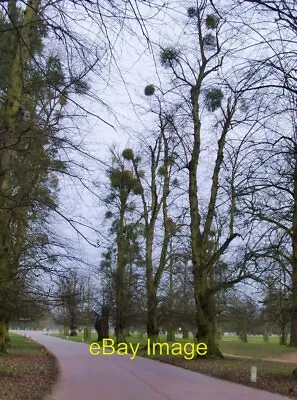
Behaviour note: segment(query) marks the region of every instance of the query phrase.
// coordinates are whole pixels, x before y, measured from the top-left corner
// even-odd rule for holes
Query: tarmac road
[[[286,397],[231,383],[149,359],[138,357],[131,361],[128,356],[108,355],[91,356],[89,352],[89,345],[65,340],[45,335],[41,332],[31,331],[24,331],[26,335],[39,342],[57,357],[60,369],[60,375],[52,393],[46,400],[170,400],[276,400],[287,399]]]

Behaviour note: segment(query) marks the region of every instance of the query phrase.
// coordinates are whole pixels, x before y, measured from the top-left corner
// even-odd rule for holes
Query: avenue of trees
[[[96,327],[99,339],[109,334],[109,325],[113,325],[117,342],[123,342],[134,329],[156,341],[161,330],[172,341],[179,328],[185,338],[193,331],[195,340],[207,343],[209,356],[223,357],[217,344],[223,330],[235,332],[246,342],[248,333],[262,333],[266,341],[272,331],[279,332],[281,344],[297,345],[297,66],[297,7],[294,1],[229,0],[223,4],[214,0],[175,2],[82,1],[80,6],[73,3],[32,1],[3,1],[0,6],[1,61],[0,70],[0,334],[0,352],[5,351],[9,324],[35,307],[36,313],[51,312],[59,323],[66,326],[70,335],[76,335],[79,326]],[[139,47],[144,41],[155,66],[155,78],[142,83],[143,89],[133,105],[143,120],[131,134],[133,138],[124,146],[114,145],[99,163],[96,177],[88,184],[98,206],[98,242],[100,246],[96,266],[74,267],[82,262],[69,251],[51,229],[53,215],[59,212],[59,183],[66,176],[73,176],[72,163],[77,167],[75,156],[70,164],[62,154],[82,154],[73,137],[80,132],[66,131],[67,122],[76,120],[78,114],[89,115],[83,100],[89,96],[103,108],[103,103],[90,87],[88,77],[100,82],[118,62],[112,43],[118,35],[124,39],[136,26],[139,30]],[[160,33],[159,43],[151,40],[150,28],[161,22],[153,19],[160,14],[177,34]],[[75,28],[80,12],[95,25],[99,35],[84,36],[84,30]],[[76,176],[78,185],[84,183]],[[73,229],[80,230],[68,220]]]

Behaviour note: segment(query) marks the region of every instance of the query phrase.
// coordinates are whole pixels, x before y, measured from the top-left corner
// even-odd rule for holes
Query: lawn
[[[238,337],[233,337],[227,336],[222,338],[219,343],[220,349],[224,354],[230,354],[239,356],[257,358],[257,359],[262,358],[272,357],[276,358],[283,355],[294,352],[297,353],[297,349],[290,347],[284,345],[280,346],[278,337],[272,337],[269,339],[269,343],[265,343],[262,337],[256,337],[252,336],[248,337],[248,343],[241,343]]]
[[[25,337],[14,334],[10,335],[11,340],[9,344],[7,354],[0,355],[0,400],[41,400],[49,391],[57,377],[58,370],[55,358],[45,350],[37,343]]]

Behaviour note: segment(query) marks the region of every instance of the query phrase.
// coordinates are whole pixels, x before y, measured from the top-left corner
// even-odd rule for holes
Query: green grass
[[[10,334],[10,340],[8,343],[8,353],[11,354],[19,354],[17,355],[26,354],[40,354],[40,344],[37,343],[33,341],[26,337],[17,334],[11,333]]]
[[[265,343],[262,337],[256,337],[252,336],[248,337],[248,343],[241,343],[238,337],[233,337],[227,336],[220,340],[219,344],[221,351],[225,354],[231,354],[239,356],[257,358],[278,357],[289,353],[296,352],[297,354],[297,348],[282,345],[281,347],[279,344],[279,339],[276,337],[272,337],[269,339],[269,343]]]

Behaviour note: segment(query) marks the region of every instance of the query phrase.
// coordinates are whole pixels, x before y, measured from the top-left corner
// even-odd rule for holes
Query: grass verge
[[[258,359],[263,358],[272,358],[270,357],[278,358],[291,353],[297,353],[297,348],[281,345],[283,346],[279,345],[277,341],[272,341],[269,343],[264,343],[263,340],[262,338],[255,338],[256,339],[262,339],[262,340],[252,340],[254,339],[252,336],[248,343],[241,343],[238,338],[233,337],[233,340],[227,340],[222,339],[219,344],[221,351],[225,354],[231,354],[244,357],[250,357]]]
[[[25,337],[14,334],[11,334],[7,354],[0,355],[0,400],[40,400],[48,393],[57,377],[58,369],[54,356],[43,350],[39,344]]]
[[[158,360],[166,363],[214,377],[230,381],[260,389],[289,396],[293,398],[297,398],[297,380],[293,377],[292,372],[297,365],[251,359],[235,359],[229,358],[213,360],[200,357],[190,360],[185,360],[184,358],[168,357],[157,357]],[[251,366],[257,366],[257,383],[250,383],[250,370]]]

